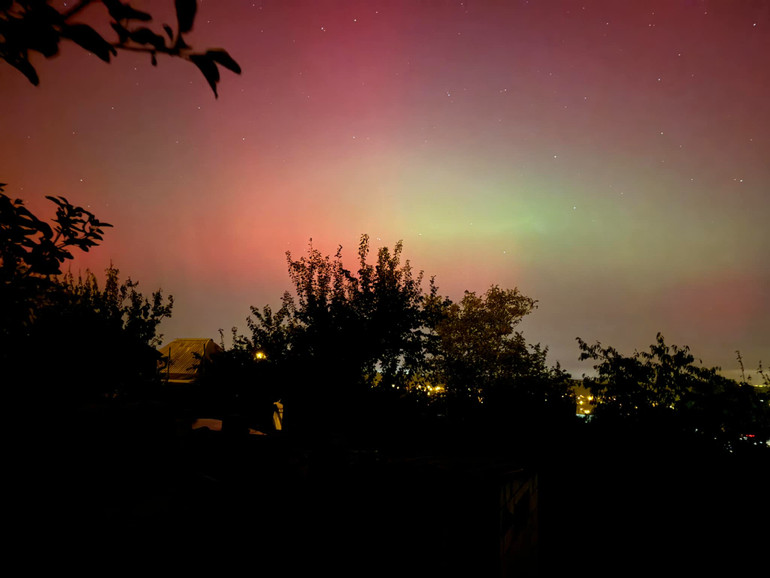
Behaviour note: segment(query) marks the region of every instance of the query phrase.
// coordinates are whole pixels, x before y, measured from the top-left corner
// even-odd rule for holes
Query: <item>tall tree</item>
[[[500,423],[516,419],[529,423],[550,411],[557,413],[566,408],[574,415],[568,373],[546,365],[547,348],[527,344],[516,326],[535,306],[535,301],[517,291],[491,287],[482,297],[468,291],[457,305],[440,295],[433,278],[427,293],[422,288],[423,275],[414,273],[408,261],[402,263],[403,244],[378,249],[375,263],[369,263],[369,236],[363,235],[359,244],[357,271],[351,271],[343,266],[341,248],[330,258],[310,245],[307,255],[296,259],[287,252],[287,263],[295,291],[285,293],[279,310],[253,308],[248,321],[252,336],[236,338],[237,348],[263,352],[271,363],[283,366],[277,373],[284,376],[287,419],[317,423],[312,414],[325,415],[328,420],[346,421],[362,415],[369,420],[377,406],[385,411],[419,402],[428,402],[434,413],[444,400],[452,415],[464,419],[481,414]]]
[[[324,255],[310,244],[307,255],[296,259],[287,252],[287,264],[294,291],[285,293],[281,308],[275,312],[268,306],[261,309],[253,307],[248,322],[252,337],[240,342],[254,351],[261,350],[272,363],[282,362],[286,372],[285,396],[288,425],[291,415],[301,413],[308,424],[318,421],[310,414],[327,415],[324,419],[341,422],[366,412],[364,398],[375,386],[381,391],[396,390],[408,380],[406,368],[422,354],[423,326],[421,273],[414,274],[409,261],[402,262],[403,245],[399,242],[392,250],[385,247],[379,249],[374,263],[369,262],[370,251],[369,236],[362,235],[358,249],[358,270],[353,272],[343,266],[341,246],[333,257]]]
[[[519,289],[504,289],[492,285],[483,296],[467,291],[459,303],[444,303],[444,313],[435,326],[438,343],[437,353],[433,359],[435,370],[434,379],[444,384],[449,416],[462,420],[477,416],[500,423],[519,422],[519,426],[527,427],[545,412],[561,415],[566,407],[571,409],[572,401],[569,375],[558,366],[548,367],[546,363],[547,349],[538,344],[530,345],[516,328],[523,318],[536,307],[536,301],[520,293]]]

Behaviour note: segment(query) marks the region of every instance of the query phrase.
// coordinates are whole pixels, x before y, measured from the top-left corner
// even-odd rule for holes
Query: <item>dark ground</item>
[[[453,528],[468,527],[457,506],[464,487],[443,470],[415,466],[415,456],[357,447],[342,438],[322,436],[295,438],[284,435],[250,436],[200,430],[182,435],[164,413],[149,411],[140,417],[92,414],[67,428],[13,438],[21,456],[18,467],[9,469],[8,509],[14,515],[9,550],[24,559],[29,570],[73,570],[107,577],[131,569],[202,573],[299,576],[333,571],[337,576],[495,576],[495,561],[486,566],[463,553],[463,542]],[[770,479],[767,456],[715,455],[672,444],[666,448],[575,435],[561,440],[538,465],[538,577],[588,573],[594,576],[629,576],[722,571],[731,576],[765,575],[767,563]],[[446,444],[439,452],[447,459]]]

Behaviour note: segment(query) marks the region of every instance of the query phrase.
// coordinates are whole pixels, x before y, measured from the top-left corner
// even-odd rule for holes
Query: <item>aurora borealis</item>
[[[42,81],[38,88],[0,61],[0,181],[39,214],[53,214],[45,195],[62,195],[114,225],[99,248],[75,261],[74,267],[103,270],[111,261],[147,293],[159,287],[175,297],[174,316],[160,327],[166,337],[218,337],[217,329],[244,328],[250,305],[276,304],[289,285],[284,252],[303,253],[309,241],[329,254],[341,243],[346,263],[353,268],[358,238],[368,232],[375,247],[404,240],[404,255],[453,299],[495,284],[516,288],[539,301],[539,308],[521,325],[527,339],[550,346],[549,359],[580,375],[576,336],[627,351],[647,348],[660,330],[668,343],[687,344],[706,365],[734,369],[739,349],[749,370],[770,362],[770,3],[763,0],[544,1],[416,0],[358,1],[294,0],[200,2],[191,43],[226,48],[244,70],[240,76],[223,71],[217,100],[193,65],[164,57],[153,68],[147,55],[122,53],[109,65],[71,44],[56,59],[34,61]],[[173,19],[173,1],[132,2],[156,15],[156,26]]]

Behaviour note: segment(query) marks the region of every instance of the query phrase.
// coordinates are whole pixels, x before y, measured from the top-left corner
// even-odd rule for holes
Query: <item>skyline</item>
[[[197,70],[188,63],[161,58],[154,68],[146,55],[120,53],[109,66],[76,46],[64,45],[58,58],[35,60],[42,82],[35,88],[17,71],[0,62],[1,174],[8,196],[19,197],[39,216],[54,214],[44,195],[62,195],[113,225],[101,246],[75,260],[73,269],[89,267],[98,275],[111,262],[147,295],[159,287],[175,298],[173,317],[159,327],[166,339],[217,336],[235,326],[245,333],[249,306],[275,305],[290,284],[284,254],[302,255],[308,243],[331,255],[342,244],[344,263],[354,268],[359,235],[370,234],[373,249],[404,240],[404,258],[436,280],[441,293],[459,301],[465,289],[483,293],[490,285],[517,287],[540,305],[520,326],[527,340],[549,346],[549,358],[577,376],[589,366],[578,361],[577,337],[615,347],[625,353],[646,349],[661,331],[669,344],[687,345],[707,365],[736,370],[738,349],[750,374],[770,353],[770,268],[767,264],[770,167],[770,5],[763,2],[453,2],[428,0],[384,2],[200,2],[191,44],[226,48],[244,70],[240,76],[223,72],[217,100]],[[155,26],[173,19],[173,3],[134,2],[156,15]]]

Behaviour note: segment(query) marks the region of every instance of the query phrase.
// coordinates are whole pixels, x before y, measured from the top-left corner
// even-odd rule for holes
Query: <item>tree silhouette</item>
[[[221,66],[237,74],[241,73],[240,65],[222,48],[195,51],[185,40],[184,35],[192,30],[197,10],[197,0],[175,0],[177,22],[176,30],[164,22],[161,34],[147,27],[152,18],[151,14],[133,8],[130,3],[117,0],[80,0],[57,10],[48,0],[2,0],[0,4],[0,58],[17,69],[35,86],[41,81],[30,59],[30,51],[37,52],[48,58],[58,55],[61,40],[70,40],[107,63],[121,51],[148,53],[153,66],[157,66],[157,55],[162,54],[191,62],[201,71],[216,97]],[[109,25],[117,35],[115,40],[107,40],[91,26],[75,21],[86,8],[97,4],[104,5],[110,18]]]
[[[62,197],[48,197],[56,206],[56,214],[50,224],[31,213],[21,200],[5,196],[0,185],[0,380],[6,417],[9,467],[15,472],[7,495],[12,496],[11,523],[25,535],[55,534],[63,550],[80,551],[82,544],[89,544],[90,554],[97,554],[96,539],[109,535],[108,541],[122,546],[133,537],[124,522],[130,521],[126,506],[141,495],[151,496],[165,480],[178,476],[174,419],[157,386],[159,322],[171,314],[173,300],[156,291],[146,298],[131,279],[121,282],[117,268],[108,267],[103,287],[90,271],[80,278],[61,273],[76,251],[87,251],[101,242],[104,229],[112,226]],[[196,0],[176,0],[177,29],[164,24],[159,34],[146,27],[152,16],[118,0],[80,0],[73,3],[38,0],[0,0],[0,58],[20,71],[34,86],[40,83],[33,56],[34,51],[49,59],[57,54],[62,40],[72,41],[107,63],[121,51],[145,52],[154,66],[160,53],[194,63],[217,96],[220,66],[240,74],[240,66],[222,49],[195,51],[184,39],[192,28],[197,8]],[[85,9],[98,4],[105,9],[116,40],[108,40],[92,27],[76,21]],[[77,527],[53,527],[59,521],[79,519]],[[138,551],[125,546],[125,553]],[[40,548],[51,545],[40,540]]]
[[[466,291],[461,302],[438,305],[444,310],[434,328],[439,342],[433,357],[434,381],[444,384],[448,411],[451,418],[515,427],[520,431],[533,427],[547,415],[560,416],[574,414],[570,376],[557,365],[549,368],[546,363],[547,348],[527,343],[522,333],[514,329],[536,306],[536,301],[522,294],[516,289],[504,289],[493,285],[482,295]]]
[[[102,240],[103,228],[113,226],[97,219],[94,214],[80,207],[71,205],[64,197],[46,196],[51,201],[57,205],[54,227],[39,219],[27,209],[21,199],[11,199],[2,192],[5,184],[0,183],[0,271],[4,283],[26,277],[46,277],[61,274],[61,264],[66,260],[72,258],[71,247],[86,251]]]
[[[159,322],[172,313],[173,297],[165,301],[159,290],[146,299],[137,289],[137,283],[131,280],[120,282],[118,269],[108,267],[104,288],[100,289],[96,278],[91,272],[76,280],[70,273],[62,275],[62,265],[73,258],[72,249],[87,251],[99,243],[108,224],[99,220],[89,211],[71,204],[64,197],[48,197],[57,207],[51,224],[40,219],[27,209],[22,201],[0,193],[0,313],[4,322],[0,325],[0,366],[10,388],[24,399],[49,405],[126,393],[152,381],[156,371],[158,337],[156,333]],[[48,363],[36,362],[42,355]]]
[[[158,366],[161,356],[157,350],[163,337],[156,332],[160,322],[171,315],[174,297],[164,298],[161,291],[155,291],[147,298],[138,290],[138,283],[129,279],[121,281],[118,269],[110,265],[106,271],[104,284],[100,287],[97,277],[90,271],[77,279],[69,272],[47,291],[46,303],[38,305],[34,321],[23,336],[17,339],[15,364],[20,366],[31,395],[47,406],[54,403],[60,408],[107,401],[148,400],[159,383]],[[35,364],[33,360],[43,354],[46,359],[46,364]]]
[[[235,338],[234,350],[263,351],[267,361],[282,378],[283,398],[286,404],[287,425],[305,422],[308,426],[322,420],[327,422],[352,420],[372,409],[367,400],[374,387],[382,391],[397,390],[409,379],[406,370],[422,352],[423,327],[421,274],[415,275],[408,261],[401,263],[402,243],[397,243],[393,250],[383,247],[378,250],[375,264],[368,261],[370,251],[368,235],[362,235],[358,249],[358,268],[355,272],[343,267],[341,246],[333,257],[324,255],[310,244],[307,255],[296,259],[287,252],[288,271],[295,293],[285,292],[280,309],[252,307],[247,323],[252,336]]]
[[[378,249],[375,262],[369,263],[369,236],[361,236],[356,271],[344,267],[341,247],[333,257],[321,253],[310,244],[306,255],[296,259],[287,252],[287,264],[294,291],[285,293],[279,309],[251,307],[248,337],[233,332],[233,348],[219,359],[223,374],[239,366],[244,376],[254,376],[257,364],[269,369],[275,384],[258,384],[250,377],[239,380],[257,387],[268,387],[286,402],[286,427],[315,427],[321,420],[339,427],[341,422],[364,421],[371,427],[386,415],[436,417],[448,408],[456,423],[492,421],[501,426],[516,420],[520,430],[551,412],[560,419],[574,414],[569,375],[558,367],[546,366],[547,348],[528,344],[515,327],[535,306],[535,301],[514,290],[491,287],[482,297],[468,291],[458,304],[440,295],[433,278],[426,293],[422,288],[423,273],[414,274],[409,261],[402,262],[403,244]],[[255,359],[255,352],[263,353],[262,359]]]
[[[756,389],[748,383],[731,380],[719,374],[719,368],[709,368],[695,364],[695,358],[688,347],[670,346],[666,344],[660,332],[648,351],[635,352],[630,356],[624,356],[612,347],[602,347],[600,343],[590,345],[578,338],[581,351],[580,360],[591,359],[596,361],[597,376],[583,379],[596,400],[596,421],[655,429],[663,432],[695,435],[709,442],[716,441],[723,447],[731,450],[740,446],[741,442],[770,439],[770,406],[760,398]]]
[[[1,348],[5,349],[27,330],[41,308],[51,304],[52,291],[57,285],[56,276],[60,274],[62,264],[73,257],[71,248],[87,251],[102,240],[103,229],[112,225],[100,221],[91,213],[81,207],[71,205],[64,197],[46,197],[57,206],[52,226],[38,218],[25,207],[22,200],[11,198],[2,193],[4,184],[0,184],[0,311],[4,320],[0,327]]]

